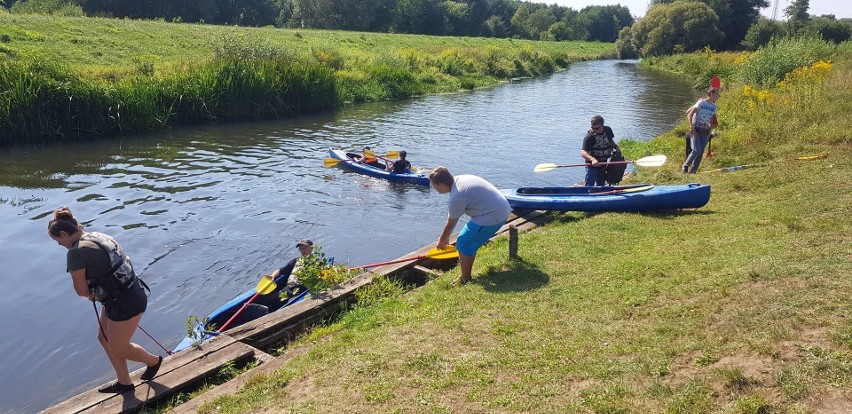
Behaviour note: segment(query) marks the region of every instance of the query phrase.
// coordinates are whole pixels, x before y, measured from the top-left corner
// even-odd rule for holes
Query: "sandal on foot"
[[[156,375],[161,365],[163,360],[162,356],[158,356],[158,361],[155,365],[147,367],[144,373],[139,377],[143,381],[149,381],[153,379]]]
[[[119,382],[114,383],[103,387],[98,389],[98,392],[105,393],[122,393],[134,390],[134,384],[122,384]]]

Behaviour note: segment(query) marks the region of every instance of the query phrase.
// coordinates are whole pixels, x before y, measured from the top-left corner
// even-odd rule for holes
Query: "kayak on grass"
[[[685,185],[670,185],[660,186],[645,184],[624,186],[576,187],[528,187],[501,190],[502,194],[506,197],[513,209],[598,212],[638,212],[703,207],[710,199],[710,185],[693,183]]]

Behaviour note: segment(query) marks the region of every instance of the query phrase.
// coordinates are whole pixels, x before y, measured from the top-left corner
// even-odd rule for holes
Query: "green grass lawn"
[[[203,413],[279,412],[496,413],[807,413],[852,411],[852,219],[852,194],[845,186],[852,171],[848,108],[852,99],[852,55],[840,54],[824,78],[767,90],[778,99],[764,101],[767,107],[747,109],[754,98],[742,84],[727,84],[723,90],[720,118],[728,135],[720,135],[714,158],[703,163],[702,171],[744,163],[759,165],[734,172],[710,172],[687,176],[678,172],[682,159],[683,126],[651,142],[644,150],[668,149],[671,161],[661,169],[640,171],[633,182],[678,183],[701,181],[713,185],[710,204],[698,210],[652,214],[553,214],[547,226],[520,236],[520,260],[509,262],[505,238],[488,245],[477,260],[472,283],[460,287],[452,284],[458,270],[451,271],[419,289],[348,311],[336,322],[320,327],[290,346],[307,351],[273,376],[256,376],[243,391],[203,406]],[[821,134],[812,134],[810,124],[820,112],[830,101],[845,116]],[[790,105],[787,99],[812,91],[812,100]],[[827,158],[799,161],[796,157],[827,153]],[[762,134],[772,123],[777,127],[772,138]]]
[[[0,14],[0,55],[9,58],[38,58],[58,61],[91,74],[102,72],[121,74],[133,73],[140,65],[149,64],[159,67],[211,59],[226,45],[248,45],[301,55],[320,49],[342,54],[345,58],[368,58],[409,49],[438,55],[446,49],[528,49],[553,54],[562,54],[574,60],[594,59],[603,56],[614,56],[613,44],[594,42],[545,42],[522,40],[469,37],[444,37],[415,35],[298,29],[258,28],[227,26],[169,23],[162,21],[96,18],[79,18],[27,15]]]
[[[300,113],[330,110],[343,103],[389,100],[474,89],[521,77],[539,76],[567,68],[573,61],[613,56],[613,44],[581,42],[544,42],[480,38],[217,26],[96,18],[73,18],[0,14],[0,123],[0,144],[28,141],[70,139],[109,136],[188,123],[280,118]]]

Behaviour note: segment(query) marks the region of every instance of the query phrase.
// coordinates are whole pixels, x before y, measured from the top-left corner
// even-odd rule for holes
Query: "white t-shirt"
[[[455,177],[449,198],[448,216],[452,219],[457,219],[466,214],[470,217],[472,222],[481,226],[491,226],[505,223],[511,212],[511,207],[506,199],[495,186],[482,178],[472,175],[460,175]]]
[[[706,99],[701,99],[692,107],[696,109],[691,120],[693,126],[700,128],[710,128],[713,115],[715,115],[717,111],[717,107],[715,103],[711,103]]]

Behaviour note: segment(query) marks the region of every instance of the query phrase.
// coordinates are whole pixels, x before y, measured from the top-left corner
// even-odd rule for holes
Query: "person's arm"
[[[449,243],[449,238],[458,221],[458,218],[448,218],[443,230],[438,239],[436,246],[439,250],[445,249]]]
[[[583,147],[581,151],[581,157],[585,160],[590,162],[592,166],[596,166],[598,164],[598,160],[587,152],[586,148],[590,146],[591,134],[593,133],[589,132],[584,138],[583,143]]]
[[[690,132],[694,130],[695,126],[693,122],[693,117],[695,113],[697,110],[697,105],[694,105],[688,109],[686,115],[688,124],[690,128]]]
[[[93,301],[92,295],[89,290],[88,284],[86,280],[86,272],[85,268],[81,269],[75,270],[70,271],[74,288],[76,293],[80,296],[88,299]]]

